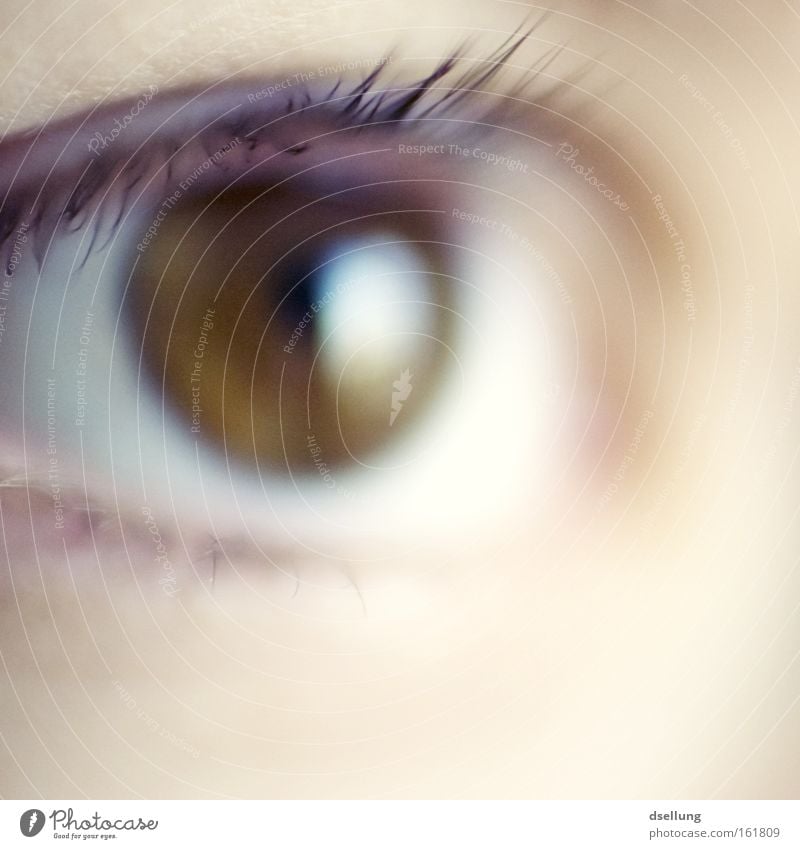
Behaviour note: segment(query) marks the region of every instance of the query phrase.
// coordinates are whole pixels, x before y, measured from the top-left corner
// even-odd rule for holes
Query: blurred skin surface
[[[528,163],[526,176],[478,162],[443,205],[507,223],[518,238],[453,217],[454,242],[476,250],[476,290],[495,299],[474,362],[465,357],[462,409],[425,459],[412,464],[401,485],[350,484],[360,496],[331,506],[337,534],[278,510],[283,535],[265,531],[272,566],[266,567],[257,530],[239,545],[234,518],[212,533],[198,492],[157,487],[155,512],[180,593],[166,594],[139,499],[116,488],[111,521],[70,510],[66,533],[54,529],[50,490],[18,485],[45,472],[45,438],[4,427],[0,564],[0,795],[13,798],[226,797],[796,798],[800,785],[798,614],[800,307],[799,12],[793,4],[626,2],[545,3],[551,13],[510,60],[511,81],[554,46],[565,45],[543,82],[562,86],[539,110],[521,104],[486,148]],[[389,55],[407,80],[425,74],[469,35],[476,39],[470,56],[483,57],[544,7],[512,2],[186,2],[56,3],[5,3],[0,43],[2,127],[14,133],[98,102],[231,78],[256,88],[299,71]],[[8,370],[26,368],[11,343],[24,340],[22,313],[9,310],[0,355]],[[603,196],[576,166],[593,167],[628,209]],[[83,488],[75,453],[63,460]],[[220,558],[209,540],[232,540]]]

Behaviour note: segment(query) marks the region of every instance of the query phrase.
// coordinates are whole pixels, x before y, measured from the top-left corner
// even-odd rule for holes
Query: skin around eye
[[[520,24],[519,4],[368,4],[350,9],[301,3],[279,10],[235,4],[223,28],[210,5],[148,6],[126,6],[82,38],[95,12],[24,16],[4,39],[3,62],[33,44],[6,84],[13,129],[36,128],[94,85],[111,101],[125,93],[121,112],[76,110],[83,156],[120,163],[110,183],[151,187],[141,220],[114,194],[90,252],[98,194],[69,154],[72,122],[37,143],[38,160],[15,144],[4,148],[5,188],[42,187],[42,163],[96,201],[70,207],[72,233],[41,221],[45,248],[38,268],[32,231],[10,226],[3,246],[13,271],[3,292],[1,448],[5,470],[0,497],[0,639],[6,679],[0,689],[0,788],[6,797],[436,797],[790,798],[795,796],[797,475],[796,204],[794,17],[789,8],[558,3],[492,83],[494,132],[475,138],[455,115],[440,115],[430,134],[386,133],[369,148],[380,156],[343,158],[319,193],[335,191],[336,181],[420,177],[439,186],[418,205],[447,220],[447,264],[465,295],[459,379],[441,401],[439,428],[421,432],[415,462],[383,488],[360,488],[333,465],[317,471],[327,445],[320,432],[309,458],[320,498],[291,526],[288,504],[264,486],[244,491],[223,459],[215,468],[167,423],[168,405],[152,401],[141,343],[143,316],[129,317],[112,282],[133,285],[130,260],[169,193],[152,177],[186,138],[195,138],[172,176],[180,181],[223,145],[232,125],[212,126],[199,98],[170,135],[154,97],[126,124],[124,119],[154,83],[164,98],[235,77],[267,81],[249,90],[261,108],[295,92],[294,73],[315,74],[328,92],[328,66],[401,59],[398,41],[428,70],[480,31],[512,38]],[[150,274],[169,290],[176,260],[157,240],[180,238],[174,217],[147,242]],[[566,44],[539,77],[548,99],[516,87],[517,74]],[[239,200],[274,182],[285,163],[275,160],[237,189]],[[221,227],[190,227],[184,251],[200,255]],[[424,373],[415,372],[393,427],[401,425],[424,389]],[[283,154],[293,164],[329,158],[328,144]],[[96,157],[87,144],[110,135],[114,115],[125,127]],[[113,470],[102,499],[93,472]],[[386,428],[393,408],[394,379],[386,383]],[[203,332],[204,299],[189,318]],[[227,163],[245,172],[243,145]]]

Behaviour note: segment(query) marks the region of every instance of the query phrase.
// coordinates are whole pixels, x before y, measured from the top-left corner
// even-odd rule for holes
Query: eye
[[[371,526],[385,539],[499,510],[512,498],[520,451],[498,441],[498,424],[509,415],[526,434],[525,456],[554,420],[543,404],[554,382],[542,321],[518,266],[504,260],[503,233],[484,224],[501,193],[483,186],[516,180],[523,163],[516,151],[527,145],[525,170],[548,155],[548,147],[529,133],[491,131],[493,109],[509,107],[497,92],[463,94],[486,83],[519,42],[513,39],[487,61],[458,72],[452,57],[418,83],[377,88],[378,70],[352,89],[342,85],[259,99],[246,83],[190,98],[186,93],[149,98],[119,136],[102,136],[103,115],[66,127],[43,145],[16,143],[7,170],[23,164],[5,217],[7,250],[20,226],[30,231],[30,247],[15,278],[13,340],[20,357],[2,387],[10,421],[37,458],[57,443],[58,471],[114,505],[153,505],[173,516],[189,536],[202,532],[214,538],[239,534],[273,542],[311,536],[327,545]],[[476,473],[495,494],[489,507],[467,483]],[[534,363],[521,393],[514,362]],[[512,222],[513,213],[496,211],[497,220]]]

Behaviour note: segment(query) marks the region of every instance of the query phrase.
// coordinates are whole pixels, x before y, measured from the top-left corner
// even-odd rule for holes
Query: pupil
[[[289,287],[285,294],[280,310],[280,323],[284,332],[290,335],[308,313],[313,315],[313,305],[319,300],[322,287],[319,272],[315,271],[313,262],[307,261],[293,262],[286,271],[284,278]],[[275,306],[273,300],[275,292],[268,289],[264,294],[267,301],[267,318],[271,314]],[[309,335],[315,331],[312,323]],[[281,287],[276,287],[279,292]]]

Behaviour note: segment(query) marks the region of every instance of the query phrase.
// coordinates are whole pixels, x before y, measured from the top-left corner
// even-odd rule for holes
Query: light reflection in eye
[[[417,276],[426,261],[412,246],[392,243],[393,234],[386,232],[367,238],[349,240],[336,246],[337,253],[323,259],[327,266],[314,278],[315,302],[327,308],[321,310],[319,336],[328,341],[323,366],[338,372],[360,348],[378,337],[393,333],[398,325],[414,324],[418,333],[434,333],[435,327],[426,307],[435,293]],[[391,336],[373,349],[374,356],[367,365],[379,371],[384,364],[396,365],[403,356],[402,347],[396,337]],[[380,246],[369,250],[370,245]]]

